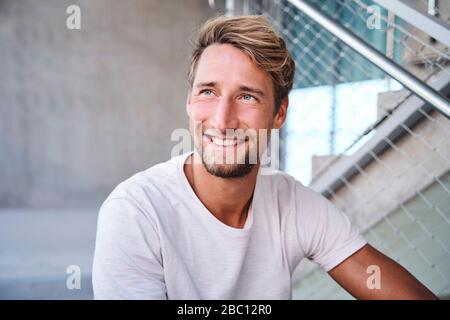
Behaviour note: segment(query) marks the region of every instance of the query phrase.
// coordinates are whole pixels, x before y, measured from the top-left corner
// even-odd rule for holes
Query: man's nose
[[[214,114],[211,121],[211,125],[225,133],[225,129],[229,128],[233,129],[234,128],[238,128],[238,121],[236,111],[236,107],[233,102],[230,98],[222,97],[219,102],[217,106]]]

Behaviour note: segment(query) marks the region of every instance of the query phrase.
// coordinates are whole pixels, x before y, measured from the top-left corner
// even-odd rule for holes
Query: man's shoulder
[[[288,189],[294,189],[298,185],[302,185],[301,182],[294,177],[287,173],[279,170],[264,168],[264,171],[261,171],[260,178],[264,183],[264,184],[268,185],[272,188],[285,190]]]
[[[265,174],[261,175],[264,184],[277,193],[278,197],[284,195],[284,197],[289,195],[293,198],[290,199],[302,203],[303,205],[308,204],[314,204],[319,203],[323,204],[326,198],[322,196],[319,192],[315,191],[312,187],[305,185],[299,180],[293,176],[285,172],[277,170],[272,169],[265,171]]]
[[[105,200],[103,204],[115,199],[122,199],[137,203],[146,202],[152,198],[156,199],[160,196],[163,196],[168,190],[176,188],[179,183],[179,169],[180,161],[184,160],[187,154],[182,155],[176,156],[164,162],[158,163],[142,171],[136,173],[117,185]]]

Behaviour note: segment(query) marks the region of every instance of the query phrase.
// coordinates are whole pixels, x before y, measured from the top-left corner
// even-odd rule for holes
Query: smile
[[[246,139],[221,139],[223,138],[213,136],[205,135],[214,145],[222,147],[236,146],[237,145],[243,143],[247,141],[247,137]]]

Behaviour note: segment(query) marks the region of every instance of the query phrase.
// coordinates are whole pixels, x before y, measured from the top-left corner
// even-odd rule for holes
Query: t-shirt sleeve
[[[332,269],[354,253],[364,246],[367,242],[360,234],[356,226],[352,224],[347,216],[322,195],[298,183],[296,191],[297,211],[297,219],[296,223],[298,236],[300,242],[300,246],[303,250],[306,257],[311,260],[317,263],[327,272]]]
[[[101,207],[98,218],[96,242],[92,278],[94,294],[94,299],[166,299],[166,292],[159,238],[156,226],[148,212],[144,212],[140,207],[131,200],[126,198],[108,200]]]

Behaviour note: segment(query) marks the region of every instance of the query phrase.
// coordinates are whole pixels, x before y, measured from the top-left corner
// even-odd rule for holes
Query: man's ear
[[[288,96],[284,97],[281,102],[278,110],[274,118],[273,127],[273,128],[277,129],[281,128],[283,124],[285,121],[287,114],[287,110],[289,102]]]

